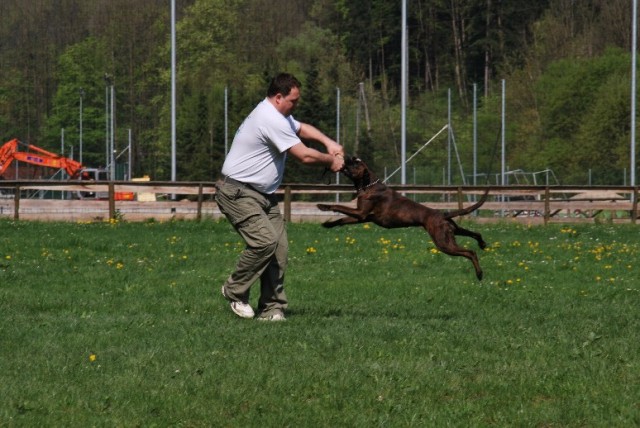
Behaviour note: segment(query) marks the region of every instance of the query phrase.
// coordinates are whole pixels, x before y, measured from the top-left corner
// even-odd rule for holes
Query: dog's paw
[[[317,204],[317,208],[322,211],[331,211],[331,206],[326,204]]]
[[[486,249],[487,245],[486,242],[482,241],[479,242],[479,246],[482,250]]]

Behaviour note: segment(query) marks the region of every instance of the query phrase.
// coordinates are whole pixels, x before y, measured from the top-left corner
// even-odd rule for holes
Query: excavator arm
[[[39,166],[53,168],[64,169],[71,178],[76,178],[82,172],[83,166],[80,162],[53,153],[32,145],[23,143],[16,139],[13,139],[0,147],[0,177],[11,164],[11,162],[15,160]],[[27,151],[19,151],[20,146],[24,146]]]
[[[11,163],[15,160],[38,166],[51,168],[64,169],[71,179],[92,179],[91,172],[99,171],[94,169],[85,169],[81,163],[70,158],[58,155],[33,145],[23,143],[16,139],[14,139],[0,146],[0,179]],[[115,192],[115,200],[134,200],[136,195],[132,192]],[[22,147],[26,149],[22,151],[18,149]],[[96,175],[93,179],[99,178]]]

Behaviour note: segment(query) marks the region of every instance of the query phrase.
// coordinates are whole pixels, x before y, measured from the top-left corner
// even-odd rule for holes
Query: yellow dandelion
[[[89,356],[89,361],[92,362],[96,361],[97,357],[96,354],[92,353]]]

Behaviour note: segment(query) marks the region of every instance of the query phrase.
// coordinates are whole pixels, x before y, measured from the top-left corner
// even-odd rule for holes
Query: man
[[[287,155],[304,164],[325,166],[334,172],[340,171],[344,164],[342,147],[333,140],[311,125],[296,121],[291,114],[300,100],[300,83],[292,74],[282,73],[273,78],[267,92],[267,96],[247,117],[237,131],[222,169],[223,183],[218,186],[215,198],[220,209],[246,243],[246,247],[239,257],[235,270],[222,286],[222,294],[229,301],[232,312],[243,318],[252,318],[256,315],[258,320],[283,321],[288,302],[284,289],[284,280],[288,255],[288,243],[284,219],[280,213],[274,193],[282,182]],[[256,314],[249,303],[250,288],[259,278],[261,291]],[[316,141],[324,145],[328,153],[321,152],[305,145],[300,138]]]

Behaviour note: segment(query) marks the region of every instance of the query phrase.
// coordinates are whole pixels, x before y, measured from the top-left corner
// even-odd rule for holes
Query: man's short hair
[[[294,87],[301,88],[301,83],[296,77],[291,74],[287,73],[280,73],[272,78],[269,86],[267,91],[267,95],[269,98],[273,97],[279,93],[280,94],[286,97]]]

